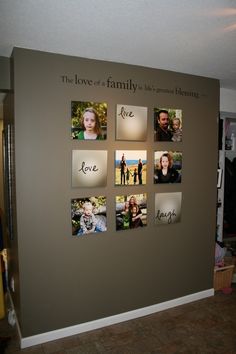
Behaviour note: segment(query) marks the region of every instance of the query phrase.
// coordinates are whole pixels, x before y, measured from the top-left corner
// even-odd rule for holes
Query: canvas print
[[[147,150],[115,150],[115,185],[139,185],[146,184],[147,162]]]
[[[181,182],[182,172],[182,152],[176,151],[155,151],[154,154],[154,182],[155,184],[160,183],[179,183]]]
[[[222,183],[222,179],[223,171],[222,169],[218,169],[217,172],[217,188],[221,188]]]
[[[163,108],[154,108],[154,141],[159,141],[182,142],[182,111],[181,109]]]
[[[72,231],[72,235],[79,236],[87,235],[93,233],[103,232],[107,230],[106,204],[106,196],[94,196],[92,197],[72,199],[71,202],[71,209]]]
[[[182,193],[180,192],[175,192],[173,193],[156,193],[155,196],[155,223],[156,225],[165,224],[171,224],[175,223],[180,222],[181,216],[181,209]]]
[[[107,103],[87,102],[75,101],[71,101],[71,135],[72,139],[83,140],[102,140],[106,139],[107,135]]]
[[[141,141],[145,141],[147,137],[147,107],[134,106],[121,104],[118,104],[116,111],[116,140],[122,140]]]
[[[72,150],[72,187],[102,187],[106,186],[107,182],[107,151],[103,150]]]
[[[120,230],[133,229],[146,226],[147,224],[147,197],[145,192],[144,194],[130,195],[126,195],[116,196],[116,230]]]

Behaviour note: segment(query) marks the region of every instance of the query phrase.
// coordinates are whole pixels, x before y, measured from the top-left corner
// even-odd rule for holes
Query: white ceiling
[[[90,58],[119,62],[200,75],[219,79],[221,87],[236,90],[236,0],[230,0],[0,0],[0,56],[9,57],[14,46]]]

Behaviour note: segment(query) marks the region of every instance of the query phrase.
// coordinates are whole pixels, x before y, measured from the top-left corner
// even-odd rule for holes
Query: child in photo
[[[182,135],[181,122],[179,118],[173,118],[172,123],[172,141],[175,142],[181,142],[182,140]]]
[[[121,214],[122,214],[123,226],[122,224],[123,228],[124,229],[129,229],[130,227],[130,215],[129,202],[125,202],[124,209]]]
[[[101,231],[97,224],[97,220],[93,212],[93,206],[91,202],[87,201],[88,202],[84,202],[83,207],[83,212],[80,218],[80,228],[77,234],[77,235],[93,233],[94,232],[101,232]]]
[[[129,185],[130,175],[131,173],[129,168],[127,166],[126,171],[126,181],[127,185]]]
[[[101,135],[101,130],[99,118],[97,111],[94,108],[90,107],[91,108],[86,108],[82,116],[82,129],[77,136],[78,140],[103,140],[102,133]]]
[[[167,152],[161,155],[159,163],[156,168],[154,172],[154,183],[180,183],[181,181],[181,176],[179,172],[173,167],[173,155]]]
[[[133,182],[135,186],[137,182],[138,171],[137,173],[137,168],[135,168],[132,177],[133,175]]]
[[[139,205],[133,205],[131,209],[131,217],[130,228],[139,228],[137,227],[143,226],[142,217],[142,213],[138,206]]]

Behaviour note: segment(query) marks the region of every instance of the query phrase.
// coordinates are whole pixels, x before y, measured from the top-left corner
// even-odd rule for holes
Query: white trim
[[[161,311],[185,304],[205,298],[209,297],[214,295],[214,289],[210,289],[185,296],[176,299],[153,305],[135,310],[104,318],[80,324],[73,326],[36,335],[28,337],[22,338],[21,336],[21,349],[40,344],[50,341],[74,335],[93,330],[112,325],[126,321],[149,315]]]
[[[17,328],[17,332],[20,340],[22,339],[21,331],[17,316],[16,315],[16,314],[13,301],[12,298],[11,293],[8,287],[7,289],[7,293],[9,297],[11,308],[12,312],[13,311],[15,322],[15,324]]]

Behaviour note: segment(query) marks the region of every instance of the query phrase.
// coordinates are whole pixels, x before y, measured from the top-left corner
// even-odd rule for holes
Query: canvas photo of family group
[[[120,230],[135,229],[141,227],[147,226],[147,196],[145,192],[144,194],[124,195],[116,196],[116,230]]]
[[[147,150],[115,150],[115,185],[123,186],[136,185],[145,185],[147,178]]]

